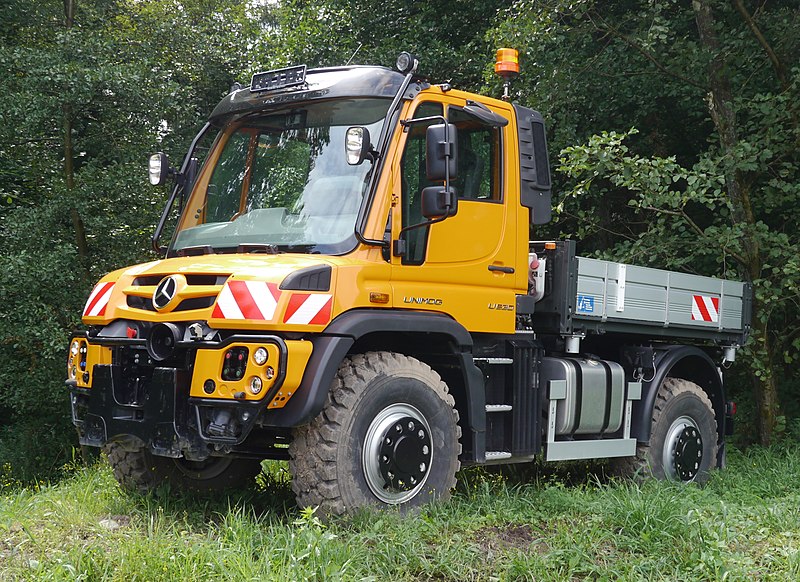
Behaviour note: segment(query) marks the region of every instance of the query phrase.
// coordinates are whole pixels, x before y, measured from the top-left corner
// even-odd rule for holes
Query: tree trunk
[[[64,135],[64,177],[67,190],[71,196],[75,186],[74,165],[74,147],[72,135],[73,129],[73,112],[70,103],[64,103],[62,107]],[[74,232],[79,264],[84,281],[87,285],[91,283],[91,275],[89,269],[89,252],[84,223],[76,207],[72,206],[70,210],[70,217]],[[65,28],[69,29],[73,28],[77,0],[64,0],[65,22]]]
[[[708,74],[708,105],[711,117],[719,136],[722,153],[732,154],[738,146],[737,124],[727,64],[717,36],[714,17],[709,0],[693,0],[692,4],[701,44],[712,56],[707,68]],[[756,375],[756,369],[752,371],[758,418],[759,442],[764,445],[769,445],[773,438],[778,416],[778,398],[775,381],[772,371],[772,349],[768,320],[760,317],[758,301],[754,301],[753,325],[757,347],[754,351],[761,360],[761,375]],[[761,251],[754,230],[756,222],[750,200],[750,185],[744,174],[733,165],[725,169],[726,186],[732,209],[732,220],[743,227],[742,253],[746,264],[741,265],[745,276],[751,282],[761,278],[762,262]]]

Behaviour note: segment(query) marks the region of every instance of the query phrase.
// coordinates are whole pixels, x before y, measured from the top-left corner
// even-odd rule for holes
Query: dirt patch
[[[542,554],[548,552],[549,548],[543,539],[540,532],[536,532],[530,524],[518,524],[508,523],[501,526],[488,526],[475,531],[474,536],[474,541],[479,548],[489,556],[511,550],[532,551]]]

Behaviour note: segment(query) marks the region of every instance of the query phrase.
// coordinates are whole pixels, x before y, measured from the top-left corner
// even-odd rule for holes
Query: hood
[[[212,327],[245,329],[263,326],[267,321],[277,325],[319,326],[328,324],[333,314],[333,289],[338,268],[361,262],[346,257],[288,254],[258,255],[225,254],[172,258],[138,265],[110,273],[95,286],[84,308],[83,321],[89,325],[105,325],[117,319],[154,322],[207,321]]]

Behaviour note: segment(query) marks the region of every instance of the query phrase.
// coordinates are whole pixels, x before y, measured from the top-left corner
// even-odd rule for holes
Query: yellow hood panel
[[[172,258],[138,265],[109,273],[95,287],[86,304],[82,320],[89,325],[105,325],[116,319],[147,321],[208,321],[210,327],[249,330],[263,329],[301,331],[321,331],[337,314],[354,307],[369,306],[369,292],[389,292],[389,265],[345,257],[290,254],[272,255],[208,255]],[[281,290],[280,285],[288,275],[306,268],[326,265],[331,267],[331,283],[328,291]],[[159,311],[154,308],[152,298],[161,281],[170,275],[174,281],[175,298]]]

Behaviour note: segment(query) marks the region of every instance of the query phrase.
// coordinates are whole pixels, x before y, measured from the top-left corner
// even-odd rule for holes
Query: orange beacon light
[[[519,62],[519,54],[516,49],[506,48],[501,48],[496,51],[495,73],[499,75],[503,80],[504,91],[503,94],[503,99],[508,101],[509,95],[508,91],[511,81],[518,76],[520,71]]]

